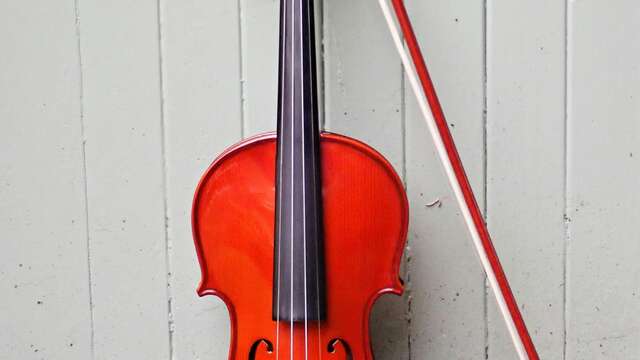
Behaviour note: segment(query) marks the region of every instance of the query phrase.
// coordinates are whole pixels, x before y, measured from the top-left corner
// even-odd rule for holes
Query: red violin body
[[[403,183],[383,156],[364,143],[339,135],[321,132],[316,56],[314,0],[280,0],[280,19],[277,133],[255,136],[230,148],[217,158],[205,173],[195,193],[192,216],[194,240],[202,274],[198,295],[216,295],[226,303],[230,315],[231,329],[230,360],[332,360],[373,360],[368,326],[370,313],[376,298],[386,293],[401,294],[403,289],[399,271],[408,225],[408,205]],[[379,3],[430,131],[491,287],[495,294],[520,358],[539,359],[494,249],[485,223],[472,191],[432,84],[402,0],[391,0],[412,60],[412,65],[386,0]]]
[[[220,296],[228,306],[231,322],[231,341],[229,359],[373,359],[369,338],[369,318],[372,305],[382,293],[402,294],[399,268],[407,232],[408,207],[403,184],[389,163],[377,152],[361,142],[335,134],[321,133],[320,138],[321,190],[323,207],[324,253],[326,297],[326,318],[320,321],[296,322],[276,321],[272,318],[274,271],[274,225],[276,202],[276,134],[261,135],[244,141],[232,147],[215,160],[203,177],[196,192],[193,207],[193,231],[203,277],[197,294]]]

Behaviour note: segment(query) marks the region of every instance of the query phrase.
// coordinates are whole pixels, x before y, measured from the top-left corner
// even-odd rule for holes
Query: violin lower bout
[[[192,215],[194,238],[202,273],[198,295],[218,295],[226,304],[230,313],[231,329],[230,360],[263,359],[310,359],[314,360],[373,359],[369,334],[369,315],[375,300],[384,293],[402,294],[399,268],[407,232],[408,206],[403,185],[391,166],[379,153],[361,142],[339,135],[322,133],[320,144],[327,318],[320,322],[293,323],[272,321],[272,311],[276,148],[275,135],[267,134],[249,139],[232,147],[215,160],[203,177],[195,195]]]

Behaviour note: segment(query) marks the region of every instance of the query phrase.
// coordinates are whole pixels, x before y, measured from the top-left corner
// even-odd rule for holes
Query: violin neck
[[[324,266],[322,236],[322,204],[320,176],[319,142],[320,138],[318,117],[313,0],[281,0],[279,71],[276,200],[273,307],[273,320],[292,322],[323,320],[326,312],[325,305]]]

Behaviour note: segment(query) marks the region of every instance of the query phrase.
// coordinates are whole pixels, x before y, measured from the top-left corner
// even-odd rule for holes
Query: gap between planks
[[[91,254],[91,243],[89,227],[88,181],[87,176],[86,142],[84,116],[84,74],[81,39],[79,1],[80,0],[74,0],[75,29],[77,52],[78,68],[79,90],[80,136],[81,146],[83,190],[83,195],[85,218],[85,234],[87,257],[87,271],[88,293],[89,296],[88,303],[90,319],[90,342],[89,346],[91,359],[95,359],[95,334],[93,304],[92,271]]]
[[[173,268],[171,251],[172,247],[169,229],[169,208],[168,185],[168,167],[167,150],[168,146],[167,135],[166,101],[164,47],[163,44],[163,23],[162,0],[157,0],[156,4],[158,55],[159,83],[158,81],[160,100],[160,124],[162,168],[163,213],[164,217],[165,255],[166,295],[167,299],[167,322],[169,359],[174,359],[175,355],[174,339],[173,302],[173,294],[171,286],[172,280],[172,272]]]

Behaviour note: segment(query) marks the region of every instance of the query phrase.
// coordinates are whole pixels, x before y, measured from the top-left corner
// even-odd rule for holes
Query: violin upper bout
[[[403,183],[391,164],[378,152],[360,141],[336,134],[324,133],[322,146],[323,168],[323,198],[325,209],[325,229],[328,237],[335,237],[343,241],[336,241],[347,253],[356,254],[348,263],[352,270],[356,270],[359,264],[363,265],[361,276],[379,278],[378,286],[375,291],[376,297],[388,293],[401,295],[404,287],[399,273],[408,227],[408,203]],[[365,266],[376,266],[373,269]]]
[[[377,152],[363,143],[340,135],[323,133],[320,142],[323,235],[327,314],[316,335],[308,335],[320,344],[318,350],[328,358],[345,359],[372,359],[369,341],[369,314],[376,299],[384,293],[402,294],[403,288],[399,272],[407,232],[408,218],[408,205],[402,182],[389,163]],[[274,261],[275,183],[276,144],[273,133],[249,139],[230,148],[215,161],[203,176],[194,197],[192,219],[194,240],[202,273],[198,295],[217,295],[228,305],[231,321],[231,339],[230,359],[245,359],[253,350],[256,359],[274,357],[268,350],[270,343],[276,348],[276,332],[289,334],[287,325],[272,321]],[[304,330],[296,327],[294,338],[304,341]],[[279,351],[283,352],[283,339],[281,335]]]
[[[270,265],[271,257],[255,251],[258,250],[272,251],[273,231],[275,140],[275,133],[266,133],[246,139],[229,148],[213,161],[200,180],[195,193],[192,206],[192,229],[194,242],[202,276],[197,291],[198,296],[214,295],[225,298],[225,291],[219,287],[226,277],[221,271],[232,270],[231,257],[235,255],[239,256],[234,260],[251,260],[251,264],[259,266],[258,270],[264,270],[263,265]]]
[[[330,325],[342,331],[335,337],[341,339],[341,344],[347,344],[354,359],[372,359],[369,338],[369,315],[375,301],[383,294],[402,294],[403,286],[399,273],[408,227],[408,205],[404,185],[390,163],[379,153],[364,143],[341,135],[323,133],[321,147],[325,242],[328,294],[327,300]]]

